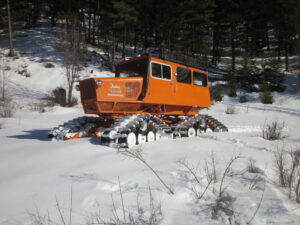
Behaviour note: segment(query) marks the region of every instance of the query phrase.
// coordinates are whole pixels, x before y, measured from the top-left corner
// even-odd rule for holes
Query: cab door
[[[192,71],[187,67],[183,65],[180,65],[176,67],[176,74],[175,72],[176,78],[176,103],[177,105],[188,106],[195,106],[196,101],[193,88],[192,81]]]
[[[207,73],[198,71],[193,71],[193,80],[194,92],[194,96],[196,96],[196,104],[199,106],[204,107],[208,107],[211,105],[210,100],[210,95],[208,86]]]
[[[147,97],[148,102],[156,104],[161,104],[165,105],[170,104],[174,101],[175,95],[176,82],[172,81],[172,69],[171,65],[164,63],[155,61],[151,61],[150,66],[149,88],[148,90]]]

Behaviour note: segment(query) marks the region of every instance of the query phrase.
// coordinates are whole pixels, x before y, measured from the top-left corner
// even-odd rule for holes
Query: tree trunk
[[[91,0],[89,0],[89,5],[88,20],[88,37],[87,42],[90,43],[91,41]]]
[[[115,35],[113,32],[112,39],[112,47],[111,62],[111,69],[114,73],[115,71],[115,54],[116,48],[115,50],[116,45],[115,40]]]
[[[288,71],[289,71],[289,67],[288,54],[288,50],[289,44],[288,46],[288,41],[289,40],[285,39],[285,70]]]
[[[123,39],[122,54],[122,58],[125,58],[125,54],[126,42],[126,23],[124,26],[124,34]]]
[[[95,45],[96,41],[95,37],[96,29],[96,17],[95,13],[96,15],[96,10],[94,10],[93,15],[93,22],[92,37],[92,44]]]
[[[212,65],[217,65],[218,60],[218,56],[219,42],[219,31],[218,33],[219,28],[217,27],[216,26],[213,32],[213,42],[212,57],[212,62],[211,60]]]
[[[160,39],[159,37],[159,54],[160,58],[161,58],[165,57],[163,55],[162,40],[161,37]]]
[[[279,36],[278,38],[278,44],[277,53],[278,61],[282,60],[281,59],[281,42]]]
[[[134,53],[138,52],[137,51],[137,31],[135,28],[134,39]]]
[[[41,0],[34,0],[34,4],[33,15],[32,24],[35,25],[37,24],[38,19],[40,15],[40,5],[39,1]]]
[[[144,53],[147,53],[148,44],[148,40],[147,29],[145,25],[144,30],[144,40],[143,47]]]
[[[296,192],[296,199],[297,203],[300,203],[300,179],[299,177],[297,184],[295,192]]]
[[[269,36],[268,29],[266,29],[266,39],[267,51],[270,51],[270,41]]]
[[[7,11],[8,21],[8,25],[9,41],[9,55],[10,57],[14,56],[13,44],[12,39],[13,39],[12,30],[11,19],[10,4],[10,0],[7,0]]]
[[[231,23],[231,45],[232,61],[232,70],[234,73],[235,69],[235,30],[234,25],[235,24]]]
[[[53,12],[51,16],[51,25],[54,26],[56,25],[55,13]]]

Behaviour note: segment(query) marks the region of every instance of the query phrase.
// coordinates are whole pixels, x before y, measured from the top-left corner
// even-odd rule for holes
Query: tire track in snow
[[[294,116],[300,117],[300,110],[290,108],[275,106],[262,106],[264,107],[256,106],[244,105],[236,103],[231,103],[227,102],[226,104],[224,103],[222,103],[220,104],[227,105],[229,104],[238,107],[244,108],[248,108],[253,109],[265,111],[270,111],[282,113],[288,114]]]
[[[12,96],[15,96],[21,98],[38,99],[40,100],[46,98],[47,94],[47,93],[38,90],[32,89],[31,89],[21,84],[18,84],[14,82],[9,80],[7,85],[8,85],[9,94]]]

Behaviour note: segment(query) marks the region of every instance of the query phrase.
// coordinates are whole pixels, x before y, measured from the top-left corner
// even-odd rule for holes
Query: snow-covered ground
[[[240,104],[237,99],[225,97],[223,102],[218,102],[209,109],[202,112],[213,116],[229,127],[229,133],[206,133],[199,137],[170,140],[162,140],[144,144],[142,148],[143,157],[173,190],[175,194],[170,194],[153,173],[140,161],[126,157],[115,149],[99,145],[97,138],[90,138],[61,142],[52,142],[47,139],[47,132],[53,127],[75,117],[84,115],[80,105],[72,108],[52,107],[42,113],[30,110],[29,103],[42,99],[55,87],[64,85],[64,80],[62,62],[63,56],[55,47],[58,40],[55,30],[45,27],[23,31],[31,35],[18,38],[15,45],[22,56],[15,60],[4,58],[11,70],[7,71],[9,75],[8,89],[17,107],[13,118],[0,118],[3,127],[0,132],[0,225],[31,224],[32,214],[50,217],[54,222],[61,223],[58,207],[68,224],[71,210],[72,224],[85,224],[97,216],[107,220],[113,217],[114,209],[123,220],[122,203],[123,198],[125,212],[147,216],[151,207],[149,188],[154,199],[154,205],[161,206],[162,216],[157,210],[157,216],[163,225],[226,224],[263,224],[277,224],[300,225],[300,205],[289,199],[287,190],[277,186],[278,175],[275,169],[274,152],[283,147],[286,151],[300,149],[300,78],[298,74],[287,74],[287,88],[286,92],[275,94],[275,103],[271,105],[260,104],[256,93],[249,96],[250,102]],[[263,124],[275,121],[284,122],[283,140],[269,141],[260,137]],[[213,181],[201,199],[196,199],[191,191],[193,187],[202,194],[208,181],[205,176],[205,166],[211,169],[211,154],[215,159],[217,182]],[[217,204],[222,175],[228,162],[235,156],[240,156],[232,165],[223,184],[225,191],[222,200]],[[197,185],[191,174],[177,161],[182,160],[198,169],[198,175],[201,185]],[[87,74],[94,69],[94,74],[102,76],[111,75],[95,64],[90,63],[82,73]],[[254,159],[256,166],[263,172],[259,173],[249,173],[247,169],[249,158]],[[18,74],[18,70],[24,63],[31,76],[27,77]],[[235,105],[236,114],[225,114],[228,105]],[[45,68],[44,62],[52,62],[55,68]],[[3,53],[4,41],[0,46]],[[137,212],[137,205],[141,206]]]

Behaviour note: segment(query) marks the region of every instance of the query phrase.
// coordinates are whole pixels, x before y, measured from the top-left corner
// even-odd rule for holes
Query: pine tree
[[[202,0],[198,1],[194,0],[186,0],[181,2],[179,6],[181,10],[180,17],[180,32],[179,37],[181,41],[179,43],[181,50],[187,57],[187,63],[195,65],[196,63],[195,61],[196,55],[204,56],[209,53],[207,38],[210,27],[213,25],[212,20],[214,6],[214,2],[210,0]]]
[[[129,31],[132,27],[133,25],[137,23],[137,13],[134,7],[130,6],[130,4],[125,1],[116,1],[114,2],[113,3],[113,11],[110,15],[112,19],[112,24],[113,30],[121,36],[123,40],[122,39],[123,44],[122,51],[122,57],[125,58],[125,51],[126,45],[128,40],[127,39]]]

